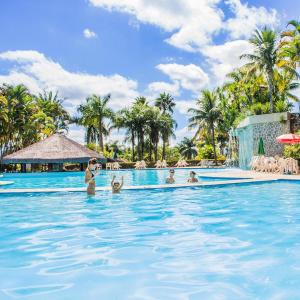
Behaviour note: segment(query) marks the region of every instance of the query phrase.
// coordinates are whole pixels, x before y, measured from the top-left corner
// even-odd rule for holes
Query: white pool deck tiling
[[[129,186],[124,186],[122,190],[133,190],[154,189],[173,188],[196,187],[218,187],[232,185],[236,185],[256,183],[260,183],[273,182],[284,179],[285,180],[291,180],[300,181],[300,175],[287,175],[264,173],[259,173],[251,171],[235,170],[234,171],[228,170],[221,173],[217,172],[213,172],[205,175],[206,178],[223,178],[226,180],[211,181],[192,183],[167,184],[153,185]],[[64,192],[86,192],[86,187],[72,188],[65,188],[44,188],[22,189],[0,189],[0,194],[23,193],[41,193]],[[107,191],[112,188],[109,186],[101,186],[96,188],[96,191]]]

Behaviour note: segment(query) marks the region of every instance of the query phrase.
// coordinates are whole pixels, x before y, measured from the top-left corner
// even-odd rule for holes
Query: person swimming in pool
[[[191,171],[190,174],[190,178],[188,179],[188,183],[197,183],[198,181],[198,179],[196,177],[196,173],[193,171]]]
[[[95,176],[99,174],[98,173],[97,170],[99,169],[98,165],[97,160],[96,158],[93,158],[89,160],[88,165],[85,172],[85,182],[87,185],[87,194],[90,195],[95,195],[95,189],[96,185],[95,180]]]
[[[116,177],[114,174],[112,181],[111,180],[112,193],[119,193],[123,186],[124,182],[124,178],[122,175],[121,179],[121,183],[115,180],[116,178]]]
[[[169,177],[166,178],[166,183],[169,184],[174,184],[175,182],[174,176],[175,172],[175,171],[174,169],[170,169],[169,172]]]

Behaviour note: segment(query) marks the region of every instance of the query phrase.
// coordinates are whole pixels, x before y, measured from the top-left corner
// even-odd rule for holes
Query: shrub
[[[297,145],[291,145],[285,146],[284,152],[284,156],[287,158],[289,158],[300,159],[300,144],[295,144]]]
[[[214,158],[214,154],[213,147],[212,145],[207,145],[207,144],[205,145],[200,148],[199,149],[198,154],[196,158],[197,159],[199,160],[204,159],[212,159]]]

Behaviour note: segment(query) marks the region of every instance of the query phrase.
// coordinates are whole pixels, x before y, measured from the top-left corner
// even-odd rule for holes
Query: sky
[[[64,105],[72,115],[76,115],[76,107],[92,94],[105,95],[110,93],[112,97],[110,105],[115,110],[129,106],[137,96],[146,96],[151,103],[162,92],[167,92],[173,95],[176,103],[175,117],[179,126],[176,131],[177,141],[194,134],[187,127],[187,109],[193,106],[201,90],[205,88],[212,89],[226,80],[226,74],[242,64],[239,55],[252,51],[247,40],[256,28],[261,28],[267,25],[278,31],[286,26],[288,20],[300,18],[300,3],[296,0],[199,0],[32,0],[1,0],[0,21],[0,83],[17,84],[24,83],[33,94],[44,91],[57,91],[64,100]],[[69,132],[70,137],[82,143],[84,142],[84,128],[72,125]],[[113,132],[109,140],[123,140],[122,132]]]

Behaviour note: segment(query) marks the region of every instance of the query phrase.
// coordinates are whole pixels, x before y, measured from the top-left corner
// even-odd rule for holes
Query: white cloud
[[[275,9],[268,10],[264,7],[260,7],[250,6],[247,3],[243,4],[238,0],[227,0],[226,2],[230,7],[235,16],[236,17],[231,18],[226,21],[226,28],[229,32],[232,38],[246,38],[250,36],[256,28],[264,26],[274,26],[278,24],[278,15]]]
[[[171,94],[173,96],[179,96],[180,94],[180,87],[178,82],[173,83],[161,82],[153,82],[148,85],[147,93],[151,94],[150,95],[150,97],[155,97],[164,92],[167,93]]]
[[[196,104],[196,100],[179,100],[177,101],[176,102],[176,110],[182,114],[187,115],[188,113],[188,109],[193,108],[195,108]]]
[[[198,92],[209,84],[209,78],[207,74],[203,71],[201,67],[194,65],[195,64],[183,65],[174,63],[172,64],[160,64],[155,67],[164,73],[164,74],[168,75],[171,80],[175,83],[179,84],[181,88],[192,91],[197,94]]]
[[[15,66],[9,70],[7,75],[0,75],[0,84],[6,83],[11,84],[23,84],[27,86],[32,93],[38,93],[45,89],[46,90],[58,91],[59,94],[65,98],[64,104],[70,113],[74,113],[77,105],[83,102],[87,96],[92,94],[105,95],[109,93],[112,95],[111,105],[115,110],[128,105],[138,96],[137,89],[138,85],[136,81],[128,79],[118,74],[108,76],[100,75],[92,75],[84,73],[80,73],[70,72],[66,70],[59,64],[44,56],[43,54],[36,51],[10,51],[0,53],[0,60],[7,60],[15,63]],[[83,142],[84,131],[72,127],[70,133],[72,137]]]
[[[195,134],[196,130],[190,130],[187,126],[180,129],[176,130],[175,134],[176,136],[176,141],[175,139],[171,139],[171,145],[173,146],[180,142],[181,141],[186,137],[189,138],[193,138]]]
[[[69,130],[67,136],[73,140],[74,140],[79,143],[84,144],[85,138],[85,130],[81,127],[73,124],[69,126]]]
[[[212,34],[222,28],[223,12],[215,6],[222,0],[154,0],[150,1],[144,0],[89,0],[91,4],[97,7],[101,7],[108,10],[114,10],[126,13],[135,16],[138,21],[154,25],[159,27],[166,31],[172,33],[167,40],[167,42],[179,48],[189,51],[194,51],[201,45],[208,43]]]
[[[112,95],[111,105],[117,109],[125,106],[131,103],[136,96],[138,96],[137,87],[138,85],[136,81],[128,79],[118,74],[108,76],[100,75],[92,75],[84,73],[80,73],[70,72],[66,70],[59,64],[44,56],[43,54],[36,51],[9,51],[0,53],[0,60],[8,60],[16,63],[13,69],[9,70],[8,74],[0,76],[0,83],[20,84],[21,83],[27,85],[30,90],[35,93],[42,91],[44,89],[58,91],[60,95],[66,98],[65,103],[71,111],[88,96],[94,93],[101,95],[105,95],[109,93]]]
[[[85,38],[90,39],[97,38],[97,34],[91,30],[87,28],[85,30],[84,28],[83,34]]]
[[[203,55],[207,57],[211,67],[211,72],[215,79],[214,84],[220,84],[224,82],[226,75],[234,69],[243,65],[245,61],[240,60],[240,56],[245,53],[252,53],[252,47],[247,40],[236,40],[220,45],[214,45],[205,47],[202,51]]]
[[[246,4],[242,4],[240,0],[230,0],[224,1],[227,7],[224,11],[229,10],[231,15],[228,19],[221,7],[224,3],[222,0],[151,0],[88,0],[94,7],[100,7],[112,11],[117,11],[126,13],[136,18],[140,22],[154,25],[170,33],[170,36],[165,40],[170,44],[178,48],[188,51],[198,51],[204,46],[211,44],[215,35],[221,32],[229,33],[231,37],[235,38],[248,37],[256,27],[267,25],[277,25],[278,16],[275,10],[268,10],[263,7],[250,6]]]

